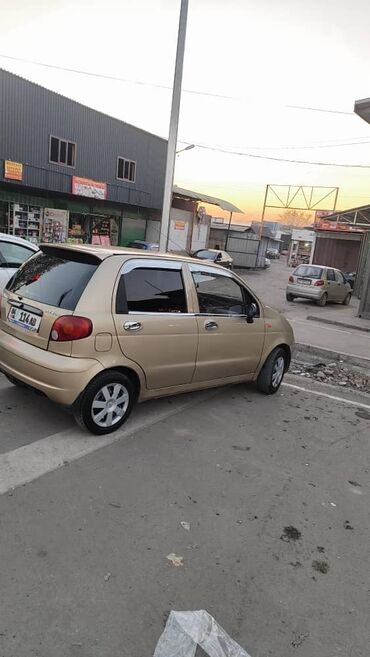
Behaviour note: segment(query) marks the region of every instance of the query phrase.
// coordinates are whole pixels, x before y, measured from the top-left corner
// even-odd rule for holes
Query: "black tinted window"
[[[199,250],[201,251],[197,251],[194,255],[199,258],[204,259],[215,260],[217,253],[214,252],[209,250]]]
[[[69,310],[74,310],[85,287],[97,268],[98,264],[89,262],[68,259],[52,253],[40,252],[22,266],[8,283],[7,289],[25,298]]]
[[[147,268],[137,268],[128,273],[123,276],[127,307],[128,311],[133,312],[165,312],[178,313],[187,312],[186,297],[181,272],[174,270]]]
[[[320,279],[322,275],[322,269],[318,267],[310,266],[305,266],[301,265],[294,271],[294,275],[296,276],[303,277],[307,277],[313,279]]]
[[[200,312],[206,314],[241,315],[246,314],[246,307],[251,303],[255,303],[255,299],[232,278],[203,271],[193,271],[192,274],[197,293]]]

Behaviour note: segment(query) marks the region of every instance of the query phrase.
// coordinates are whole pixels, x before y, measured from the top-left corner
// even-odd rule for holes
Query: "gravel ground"
[[[309,363],[304,363],[293,359],[290,369],[290,373],[315,380],[324,383],[328,383],[361,391],[370,394],[370,378],[364,369],[346,366],[344,363],[339,362],[323,363],[325,362]]]

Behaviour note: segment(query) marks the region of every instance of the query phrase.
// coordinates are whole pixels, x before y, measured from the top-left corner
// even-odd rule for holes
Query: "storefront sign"
[[[103,200],[107,198],[107,183],[95,181],[91,180],[74,176],[72,178],[72,193],[76,195],[88,197]]]
[[[185,228],[186,222],[184,221],[175,221],[174,224],[175,224],[174,226],[175,230],[184,230]]]
[[[351,224],[347,224],[322,220],[315,224],[315,228],[319,230],[333,231],[350,232],[358,232],[362,233],[363,229],[357,227]]]
[[[14,162],[9,160],[4,160],[4,178],[12,180],[22,181],[23,177],[23,163]]]

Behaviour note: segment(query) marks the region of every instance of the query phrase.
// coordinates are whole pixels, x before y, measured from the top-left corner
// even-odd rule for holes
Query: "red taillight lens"
[[[316,286],[322,286],[324,285],[324,281],[320,279],[321,280],[316,280],[314,284]]]
[[[294,283],[294,279],[293,276],[289,276],[289,281],[290,283]]]
[[[93,326],[91,320],[87,318],[72,315],[70,316],[61,316],[53,324],[50,335],[50,340],[59,342],[79,340],[88,337],[92,332]]]

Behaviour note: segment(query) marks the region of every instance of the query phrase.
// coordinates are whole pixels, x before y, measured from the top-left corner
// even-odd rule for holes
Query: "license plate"
[[[37,332],[39,328],[41,321],[41,317],[31,312],[25,311],[19,308],[11,307],[8,314],[8,322],[16,325],[28,331]]]
[[[309,285],[311,284],[311,280],[303,279],[298,279],[298,283],[304,285]]]

